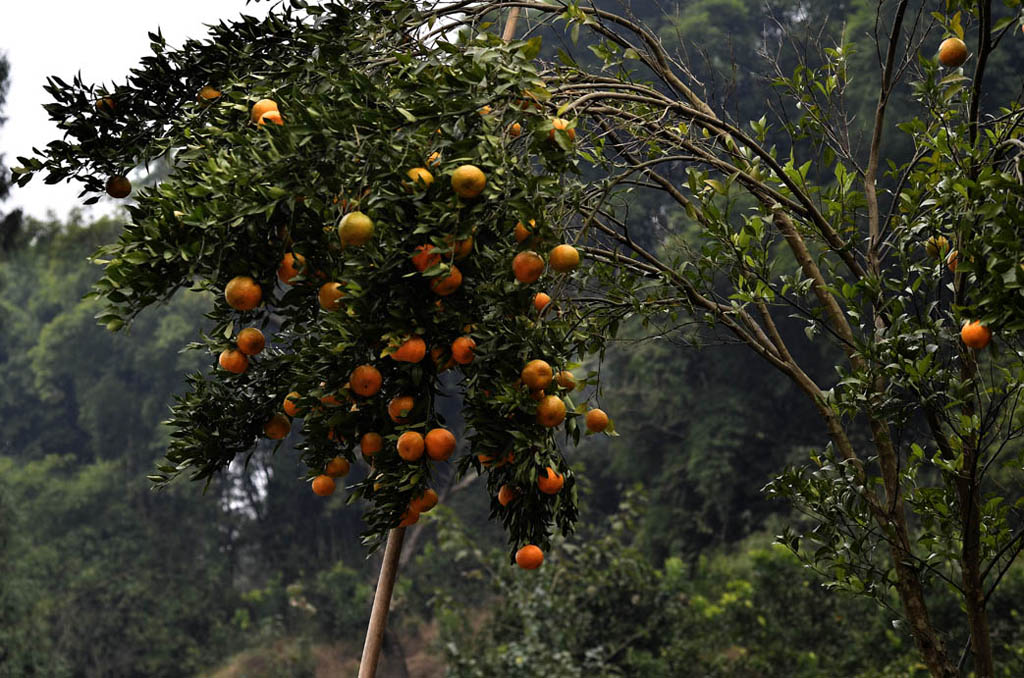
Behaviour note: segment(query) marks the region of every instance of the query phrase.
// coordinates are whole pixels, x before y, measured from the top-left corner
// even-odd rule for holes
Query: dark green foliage
[[[595,478],[595,493],[587,503],[600,512],[618,500],[606,490],[642,482],[652,499],[644,518],[642,532],[645,548],[657,563],[671,555],[685,554],[692,559],[710,547],[731,543],[764,526],[766,518],[788,507],[766,500],[761,490],[783,460],[798,461],[816,441],[809,431],[816,422],[810,406],[802,411],[793,406],[799,396],[784,382],[756,369],[756,358],[735,346],[709,346],[700,355],[685,343],[686,332],[678,332],[653,341],[614,343],[601,367],[603,388],[600,405],[616,415],[618,437],[604,441],[598,436],[588,438],[582,453],[588,475]],[[638,328],[630,332],[644,337],[656,328],[653,324],[646,331]],[[814,361],[816,350],[809,346],[802,353]]]
[[[216,504],[207,502],[205,510],[182,511],[191,501],[183,495],[156,497],[116,460],[82,465],[71,455],[19,464],[9,457],[0,458],[0,488],[18,510],[14,527],[21,536],[8,553],[17,575],[0,583],[0,595],[21,602],[4,626],[15,634],[5,646],[13,655],[0,659],[0,675],[145,676],[165,674],[173,668],[196,671],[223,650],[224,633],[233,594],[226,562],[217,556],[217,540],[197,540],[193,537],[216,510]]]
[[[369,611],[363,559],[357,541],[358,513],[337,503],[326,507],[295,480],[301,473],[292,454],[271,459],[261,448],[246,474],[232,473],[201,496],[185,485],[154,493],[143,477],[166,447],[167,394],[180,387],[199,359],[196,352],[179,353],[180,345],[203,324],[204,294],[186,295],[138,319],[129,336],[96,331],[97,302],[80,300],[94,274],[86,255],[118,233],[113,220],[103,220],[91,225],[29,222],[25,240],[0,270],[0,419],[4,424],[0,471],[0,676],[123,676],[194,675],[240,649],[264,639],[252,627],[298,632],[357,635]],[[312,615],[290,605],[286,588],[298,583],[321,612]],[[255,606],[246,591],[279,588],[275,606]]]
[[[290,391],[303,394],[302,456],[312,478],[337,454],[359,461],[358,441],[365,432],[380,432],[386,441],[372,473],[354,487],[349,500],[370,499],[364,542],[374,549],[432,481],[431,463],[401,460],[393,449],[400,433],[445,425],[434,406],[449,345],[463,333],[477,341],[476,357],[459,384],[472,454],[517,457],[491,484],[512,481],[532,490],[533,501],[501,513],[513,545],[544,543],[552,526],[569,533],[577,517],[573,482],[550,430],[538,425],[527,390],[512,385],[526,361],[542,357],[559,369],[575,357],[601,349],[603,338],[590,317],[569,306],[538,323],[530,301],[535,290],[513,280],[510,268],[517,251],[530,247],[544,251],[561,242],[566,203],[580,189],[570,178],[577,162],[566,132],[555,133],[541,103],[551,97],[535,63],[539,41],[504,43],[492,35],[460,32],[429,47],[408,37],[427,22],[410,4],[367,3],[354,10],[332,2],[297,15],[286,9],[257,26],[243,21],[231,25],[238,36],[259,32],[260,39],[241,40],[221,26],[206,40],[171,52],[154,36],[154,56],[110,95],[115,105],[93,105],[100,93],[80,82],[51,81],[51,114],[77,143],[53,141],[42,159],[25,159],[19,182],[41,173],[48,182],[76,177],[93,193],[114,169],[173,154],[170,173],[157,187],[140,189],[118,241],[99,248],[95,259],[106,267],[92,294],[105,303],[98,321],[114,331],[131,325],[141,311],[187,287],[212,292],[212,328],[195,346],[219,354],[247,324],[270,330],[273,344],[236,377],[217,369],[189,378],[190,391],[175,400],[167,460],[150,479],[163,483],[182,473],[206,481],[254,446]],[[221,293],[235,276],[251,276],[262,289],[263,305],[240,313],[229,307]],[[373,236],[365,245],[345,247],[333,227],[355,207],[375,221]],[[443,353],[437,359],[407,366],[386,356],[409,335],[418,335]],[[488,177],[480,197],[458,197],[449,182],[461,165],[475,165]],[[372,365],[383,374],[383,390],[357,399],[348,391],[350,373],[360,365]],[[566,490],[555,499],[533,489],[538,472],[549,465],[569,475]],[[278,101],[285,126],[251,124],[249,107],[264,96]],[[342,308],[328,313],[318,308],[316,290],[323,280],[344,285]],[[306,264],[292,284],[279,284],[275,272],[286,253],[304,256]],[[388,400],[406,394],[417,399],[408,421],[393,423],[386,415]],[[509,235],[519,219],[537,219],[538,230],[531,242],[519,246]],[[409,259],[423,245],[435,247],[439,261],[418,273]],[[433,185],[411,186],[406,171],[429,164],[438,178]],[[458,270],[463,284],[450,297],[433,294],[434,284]],[[195,100],[200,83],[213,83],[224,92],[216,101]],[[472,238],[472,254],[456,258],[453,244]],[[350,406],[323,407],[317,401],[329,395]],[[548,275],[536,287],[563,285],[563,277]],[[571,439],[579,439],[573,414],[564,429]],[[525,130],[518,138],[505,133],[514,121]],[[462,472],[475,463],[470,455],[459,463]],[[263,62],[257,68],[251,58],[255,45]]]
[[[499,675],[588,677],[637,676],[656,678],[693,675],[741,678],[813,678],[854,675],[874,678],[915,676],[913,648],[902,633],[887,628],[887,618],[866,601],[830,595],[819,586],[818,579],[781,547],[768,547],[764,536],[688,565],[673,556],[655,568],[632,544],[632,534],[644,512],[640,495],[632,494],[604,526],[556,547],[538,573],[489,572],[486,553],[457,528],[441,532],[441,544],[454,556],[464,576],[481,576],[494,582],[497,596],[487,602],[491,614],[479,624],[467,624],[467,607],[455,597],[441,595],[438,611],[451,678],[480,678]]]
[[[0,390],[0,406],[6,414],[2,453],[31,458],[73,452],[81,462],[118,457],[128,450],[134,454],[133,471],[143,472],[160,450],[159,423],[166,415],[167,393],[181,383],[181,371],[197,367],[201,360],[195,353],[179,354],[179,345],[194,333],[202,303],[199,295],[183,298],[151,315],[135,327],[135,336],[151,338],[151,345],[136,345],[129,336],[102,335],[94,331],[98,303],[81,299],[96,271],[81,257],[118,231],[113,220],[104,220],[92,225],[28,222],[24,238],[32,240],[3,262],[0,278],[0,362],[4,388]]]

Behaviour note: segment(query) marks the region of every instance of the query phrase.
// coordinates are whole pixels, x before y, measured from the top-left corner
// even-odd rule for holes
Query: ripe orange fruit
[[[280,126],[284,125],[283,120],[280,112],[276,110],[274,110],[263,113],[258,120],[258,126],[262,126],[269,122],[273,123]]]
[[[566,407],[564,401],[557,396],[552,395],[541,398],[537,406],[537,420],[539,424],[545,427],[551,428],[560,424],[564,421],[566,414]]]
[[[512,265],[514,276],[519,282],[527,284],[535,282],[542,275],[544,268],[544,261],[536,252],[530,251],[519,252],[514,258]]]
[[[327,311],[337,311],[341,306],[341,300],[345,295],[342,283],[334,281],[325,283],[319,288],[318,295],[318,301],[321,308]]]
[[[291,427],[291,423],[286,415],[278,413],[273,415],[269,421],[264,425],[264,433],[269,439],[276,440],[280,440],[286,437],[290,431]]]
[[[239,374],[245,372],[248,366],[248,357],[242,352],[235,349],[226,349],[220,353],[218,362],[221,368],[232,373]]]
[[[345,215],[339,223],[338,230],[340,240],[343,246],[360,246],[364,245],[369,241],[373,234],[374,226],[373,222],[367,215],[360,211],[353,211]]]
[[[497,498],[501,506],[505,507],[519,496],[519,492],[515,489],[508,485],[502,485],[497,496]]]
[[[288,252],[283,257],[279,265],[277,272],[278,278],[285,284],[290,284],[295,277],[299,275],[300,271],[305,268],[305,258],[300,254]]]
[[[508,128],[508,133],[510,137],[516,138],[520,136],[522,132],[522,127],[520,123],[516,122],[511,124]]]
[[[262,300],[262,290],[253,278],[248,276],[236,276],[226,285],[224,293],[226,302],[231,308],[241,311],[248,311],[256,308]]]
[[[486,185],[486,176],[483,171],[473,165],[462,165],[453,172],[451,179],[451,184],[454,191],[458,196],[464,199],[472,199],[478,196],[484,189]]]
[[[570,141],[574,141],[576,136],[575,130],[569,127],[570,123],[569,121],[561,118],[552,118],[552,128],[549,132],[549,138],[551,141],[555,141],[556,130],[564,130],[568,136]]]
[[[107,194],[114,198],[121,199],[126,197],[130,194],[132,189],[131,184],[128,178],[122,175],[116,175],[108,178],[105,187]]]
[[[239,332],[236,342],[239,351],[247,355],[257,355],[265,348],[265,338],[263,333],[258,329],[254,327],[248,327]]]
[[[340,456],[337,456],[328,462],[325,469],[325,474],[331,478],[342,477],[349,473],[351,466],[348,460]]]
[[[441,296],[446,296],[455,292],[462,285],[462,275],[457,267],[452,266],[448,275],[437,276],[431,279],[430,287],[432,291]]]
[[[521,548],[516,552],[515,559],[517,565],[524,570],[533,570],[539,568],[543,562],[544,558],[543,551],[535,545],[529,544]]]
[[[420,496],[413,499],[410,503],[409,510],[418,513],[423,513],[428,512],[437,505],[439,498],[435,490],[428,487]]]
[[[485,105],[479,109],[478,112],[480,115],[485,116],[491,113],[492,109],[490,105]]]
[[[531,237],[536,227],[536,221],[533,219],[529,219],[529,228],[521,222],[517,222],[514,231],[514,237],[517,242],[522,242]]]
[[[411,510],[408,510],[403,513],[400,521],[397,527],[407,527],[417,522],[419,518],[419,513]]]
[[[457,241],[452,245],[454,258],[457,260],[461,260],[468,256],[472,253],[473,245],[473,238],[471,235],[470,237]],[[449,244],[451,244],[450,239],[449,237]]]
[[[587,429],[592,432],[599,433],[604,431],[607,427],[609,423],[609,417],[603,410],[596,408],[588,411],[585,416],[585,421]]]
[[[940,44],[938,56],[938,60],[943,67],[950,68],[957,68],[963,65],[966,61],[968,57],[968,52],[966,44],[958,38],[954,37],[949,37]]]
[[[335,480],[328,475],[319,475],[313,480],[312,485],[313,492],[319,496],[330,496],[335,491],[336,485]]]
[[[381,450],[383,445],[383,440],[380,434],[375,432],[366,432],[361,438],[360,443],[361,453],[365,456],[372,456]]]
[[[296,391],[292,391],[284,398],[283,409],[286,414],[292,417],[300,416],[301,411],[297,403],[298,399],[301,398],[301,394]]]
[[[551,301],[551,297],[547,294],[543,292],[535,293],[533,300],[533,305],[538,312],[543,312],[544,310]]]
[[[436,167],[441,164],[440,155],[439,151],[434,151],[428,156],[427,161],[427,165],[430,167]]]
[[[431,172],[425,168],[421,167],[416,167],[407,171],[407,175],[408,177],[416,187],[426,189],[433,183],[434,178]]]
[[[550,384],[553,378],[553,371],[549,363],[543,360],[537,359],[527,363],[522,370],[520,377],[522,381],[531,391],[542,390],[547,388]]]
[[[413,264],[417,271],[422,272],[440,263],[442,257],[438,254],[434,253],[435,247],[430,244],[426,244],[416,247],[415,253],[412,257]]]
[[[96,100],[95,105],[97,110],[109,114],[113,114],[116,109],[116,105],[115,100],[111,97],[103,97]]]
[[[542,472],[538,476],[538,487],[542,493],[551,495],[556,494],[564,487],[564,476],[556,472],[553,468],[549,466]]]
[[[435,461],[445,461],[450,458],[456,447],[456,438],[449,430],[442,428],[435,428],[428,432],[425,439],[426,452],[429,458]]]
[[[453,341],[451,348],[454,361],[461,365],[467,365],[473,362],[475,356],[474,351],[476,343],[470,336],[462,336]]]
[[[211,86],[207,85],[200,89],[197,95],[197,99],[201,102],[209,102],[218,99],[222,93],[218,90]]]
[[[572,372],[564,370],[557,373],[555,380],[560,387],[567,389],[574,389],[576,386],[576,381]]]
[[[426,356],[426,345],[424,340],[417,336],[412,336],[404,341],[397,350],[390,354],[390,357],[395,360],[401,362],[418,363]]]
[[[961,331],[961,338],[964,344],[973,349],[982,349],[986,347],[990,341],[992,335],[991,330],[984,326],[978,321],[974,321],[964,325]]]
[[[397,448],[399,456],[406,461],[415,461],[420,459],[423,455],[425,448],[425,443],[423,435],[415,431],[406,431],[399,436],[397,443]]]
[[[380,390],[382,383],[382,377],[380,372],[373,366],[364,364],[357,367],[353,370],[350,376],[350,389],[359,396],[368,397],[375,395]]]
[[[388,413],[393,422],[398,423],[404,423],[409,420],[409,416],[415,405],[415,401],[412,396],[397,396],[390,401],[388,405]]]
[[[957,250],[952,250],[949,254],[946,259],[946,263],[948,268],[952,273],[956,272],[958,260],[958,254]]]
[[[549,263],[552,269],[561,273],[565,273],[573,270],[580,264],[580,255],[578,250],[571,245],[565,244],[554,247],[549,255]]]
[[[251,113],[251,122],[257,123],[266,112],[278,110],[278,105],[274,100],[268,99],[263,99],[258,101],[252,106]]]
[[[539,401],[543,399],[546,395],[544,390],[530,391],[530,397],[535,401]]]

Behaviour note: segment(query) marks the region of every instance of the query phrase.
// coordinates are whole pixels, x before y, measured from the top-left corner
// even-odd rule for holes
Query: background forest
[[[74,213],[44,222],[8,214],[0,228],[0,677],[303,676],[352,675],[356,666],[379,557],[365,558],[359,544],[360,510],[344,504],[344,492],[323,501],[298,480],[305,474],[287,443],[272,455],[270,445],[204,488],[182,481],[155,493],[145,477],[164,454],[169,397],[214,356],[178,351],[206,322],[197,293],[180,293],[173,302],[142,315],[128,336],[110,334],[95,325],[98,304],[82,298],[99,271],[86,258],[121,228],[116,217],[87,222]],[[582,530],[558,544],[540,571],[527,573],[508,566],[501,530],[489,522],[486,496],[470,477],[451,485],[439,508],[410,529],[386,645],[385,676],[515,677],[707,676],[738,677],[924,676],[912,643],[894,616],[866,601],[826,591],[818,577],[772,540],[784,523],[801,520],[760,490],[786,466],[805,463],[809,450],[821,445],[812,410],[780,377],[763,369],[751,353],[677,319],[637,325],[611,346],[602,365],[601,407],[613,415],[619,438],[589,437],[572,458],[581,475]],[[630,11],[657,29],[664,42],[687,54],[712,99],[746,122],[778,106],[768,54],[792,71],[812,44],[832,45],[842,34],[858,49],[850,60],[853,127],[866,124],[878,75],[872,37],[877,3],[866,0],[686,0],[675,5],[634,1]],[[993,603],[997,652],[1008,676],[1024,675],[1024,637],[1016,606],[1024,594],[1024,568],[1011,569]],[[651,227],[645,238],[660,247],[679,216],[660,204],[638,204]],[[834,357],[795,327],[787,340],[805,362],[828,365]],[[992,66],[990,79],[1015,85],[1024,50],[1019,44]],[[891,106],[893,121],[910,117],[914,105],[907,90]],[[567,35],[545,34],[546,55],[573,48]],[[898,162],[911,146],[894,134],[887,155]],[[783,26],[807,42],[782,43]]]

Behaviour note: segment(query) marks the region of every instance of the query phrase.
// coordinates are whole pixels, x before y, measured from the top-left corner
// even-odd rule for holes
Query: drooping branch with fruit
[[[596,7],[519,2],[497,4],[526,10],[537,21],[560,19],[582,34],[602,61],[601,72],[565,57],[551,88],[558,113],[576,120],[604,182],[581,195],[579,238],[586,256],[636,277],[663,281],[661,292],[640,294],[606,275],[609,307],[633,297],[637,314],[665,313],[664,300],[683,299],[678,307],[746,345],[803,390],[819,412],[831,443],[809,469],[791,469],[768,487],[771,494],[789,499],[810,517],[803,535],[792,529],[781,539],[838,587],[873,596],[883,605],[899,608],[932,676],[956,676],[970,654],[977,675],[994,674],[985,603],[1022,548],[1024,513],[999,507],[1021,499],[1019,400],[1023,367],[1015,335],[1024,322],[1024,247],[1019,236],[1024,208],[1020,161],[1022,111],[1018,88],[999,99],[1005,108],[985,114],[983,103],[987,59],[1002,39],[1021,26],[1020,3],[932,3],[880,2],[875,23],[880,77],[865,153],[852,150],[845,97],[852,44],[824,47],[811,63],[802,54],[794,71],[775,70],[786,109],[795,102],[799,119],[782,112],[750,122],[733,120],[701,94],[701,84],[654,32],[630,18]],[[680,214],[658,239],[629,218],[631,196],[654,193],[675,204]],[[833,343],[839,373],[818,370],[796,358],[794,324]],[[964,630],[936,628],[928,609],[950,591],[965,609]],[[917,101],[919,116],[894,122],[889,108],[902,87]],[[896,124],[914,143],[911,157],[890,158]],[[1005,350],[984,353],[996,328]],[[964,645],[958,658],[946,648],[950,641]]]
[[[184,288],[211,292],[213,327],[195,347],[219,357],[210,372],[190,376],[190,390],[175,400],[167,461],[151,479],[161,484],[182,473],[206,480],[263,440],[282,441],[301,422],[300,449],[315,493],[329,496],[357,461],[370,464],[364,478],[349,487],[348,501],[367,500],[365,543],[376,548],[391,527],[410,525],[437,503],[433,478],[456,450],[456,437],[436,406],[437,398],[460,396],[470,453],[457,460],[460,472],[487,472],[494,514],[505,523],[520,566],[538,567],[552,525],[571,531],[577,509],[573,476],[558,447],[558,432],[579,441],[586,411],[570,395],[585,384],[568,370],[581,358],[603,347],[600,319],[583,315],[569,303],[580,252],[563,241],[562,218],[575,188],[571,131],[539,103],[548,96],[533,61],[538,45],[464,34],[428,47],[409,38],[417,20],[411,7],[372,4],[349,10],[338,4],[216,28],[209,43],[191,42],[174,52],[155,42],[156,55],[124,85],[102,93],[77,81],[69,88],[54,79],[51,89],[59,102],[49,107],[73,140],[52,143],[46,161],[25,161],[50,179],[74,177],[92,194],[101,186],[115,199],[131,194],[125,169],[160,158],[172,167],[168,179],[137,191],[121,239],[96,253],[105,268],[94,294],[108,304],[99,320],[113,331],[128,326],[136,314]],[[611,431],[606,414],[594,409],[584,423],[591,432]]]

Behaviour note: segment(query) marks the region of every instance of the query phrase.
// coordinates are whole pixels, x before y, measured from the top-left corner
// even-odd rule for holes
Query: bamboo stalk
[[[405,528],[393,528],[389,534],[382,563],[361,659],[358,678],[375,678],[382,647],[388,612],[397,575]]]
[[[504,42],[509,42],[514,38],[515,34],[516,24],[519,16],[520,8],[518,7],[513,7],[511,9],[505,25],[502,38]]]

